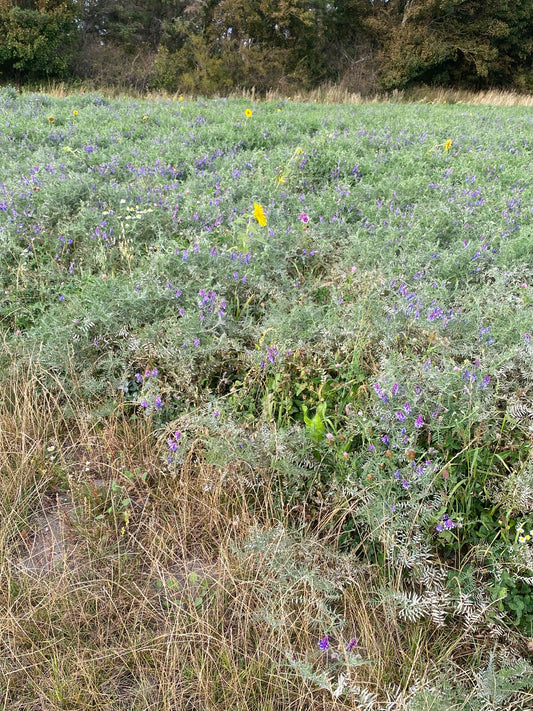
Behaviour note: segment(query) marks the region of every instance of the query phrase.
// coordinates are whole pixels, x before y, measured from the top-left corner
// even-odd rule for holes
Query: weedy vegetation
[[[528,107],[438,103],[305,104],[292,101],[110,99],[94,93],[56,97],[6,88],[0,89],[0,321],[0,705],[11,711],[125,709],[270,711],[295,710],[484,711],[533,708],[533,408],[532,119]]]

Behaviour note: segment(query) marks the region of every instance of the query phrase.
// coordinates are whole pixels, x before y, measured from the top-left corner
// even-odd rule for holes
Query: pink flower
[[[299,219],[300,219],[302,223],[307,224],[309,221],[309,217],[307,213],[303,212],[299,215]]]

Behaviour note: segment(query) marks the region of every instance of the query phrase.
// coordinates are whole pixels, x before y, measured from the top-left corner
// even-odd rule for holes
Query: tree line
[[[404,88],[421,83],[476,89],[495,87],[533,91],[533,0],[21,0],[0,0],[0,80],[22,82],[46,79],[91,80],[99,84],[210,94],[251,87],[262,93],[274,87],[288,92],[298,89],[310,89],[328,82],[338,84],[351,91],[370,93],[380,89]]]

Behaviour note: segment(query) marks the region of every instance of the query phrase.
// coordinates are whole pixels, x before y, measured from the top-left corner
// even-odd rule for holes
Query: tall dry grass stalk
[[[285,92],[274,88],[261,95],[253,89],[234,90],[226,98],[244,98],[250,101],[277,101],[288,100],[305,103],[334,104],[361,104],[395,102],[408,103],[420,101],[431,103],[462,103],[476,105],[511,106],[533,106],[533,94],[520,93],[498,89],[474,91],[441,87],[421,86],[406,90],[379,91],[370,93],[353,91],[340,84],[326,84],[307,91]],[[71,87],[63,82],[52,82],[30,88],[57,98],[64,98],[72,94],[97,92],[109,98],[135,97],[150,100],[167,100],[177,101],[183,96],[180,92],[170,93],[162,91],[148,91],[140,92],[126,86],[101,86],[93,82],[87,82]],[[196,100],[197,96],[185,95],[186,100]]]

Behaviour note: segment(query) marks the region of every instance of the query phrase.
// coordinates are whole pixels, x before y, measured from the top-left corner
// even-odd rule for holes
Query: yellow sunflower
[[[245,115],[248,117],[252,117],[253,113],[251,109],[248,108],[247,110],[246,108]]]
[[[254,203],[254,209],[253,214],[260,226],[266,226],[267,222],[262,206],[258,203]]]

